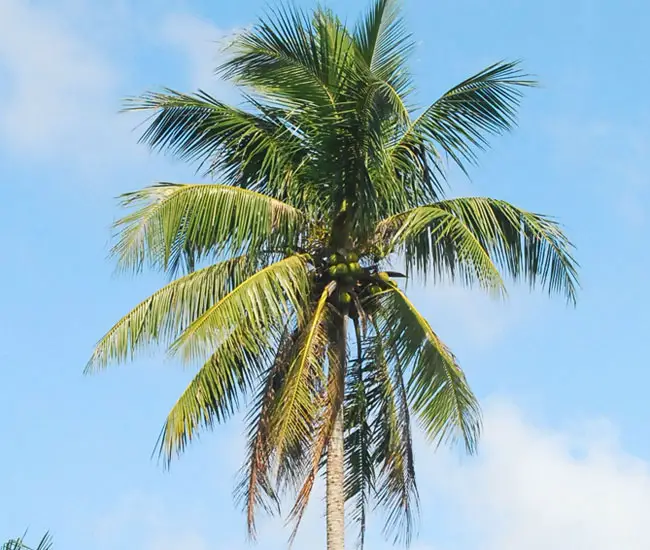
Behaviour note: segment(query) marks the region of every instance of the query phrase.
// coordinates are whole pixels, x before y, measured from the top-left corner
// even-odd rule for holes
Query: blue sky
[[[454,176],[454,194],[492,195],[560,218],[578,248],[583,287],[577,310],[566,308],[561,300],[513,286],[507,303],[494,302],[480,293],[452,287],[411,289],[419,306],[460,358],[485,407],[486,432],[477,458],[433,450],[419,441],[417,461],[422,495],[422,523],[415,550],[572,550],[647,549],[650,545],[650,436],[647,357],[650,253],[646,240],[650,211],[650,131],[648,6],[640,0],[592,0],[529,2],[518,0],[405,0],[406,17],[419,43],[412,62],[423,102],[499,58],[524,58],[525,68],[539,76],[544,88],[527,93],[516,133],[496,140],[468,181]],[[58,549],[77,550],[91,548],[225,550],[246,548],[244,522],[230,495],[242,452],[242,422],[234,422],[204,437],[166,473],[150,457],[166,411],[192,374],[158,354],[88,379],[81,372],[95,342],[114,321],[163,282],[159,276],[115,277],[106,257],[117,194],[161,180],[194,181],[191,168],[151,155],[136,143],[133,117],[116,114],[122,97],[165,86],[189,91],[201,86],[227,99],[234,91],[210,76],[219,54],[214,42],[255,20],[267,2],[91,0],[0,0],[0,237],[4,249],[0,281],[0,410],[2,442],[0,465],[0,538],[52,529]],[[296,548],[323,547],[322,506],[315,498]],[[288,534],[278,521],[264,523],[258,548],[282,549]],[[351,19],[367,2],[348,0],[328,3]],[[381,550],[380,519],[371,524],[371,548]]]

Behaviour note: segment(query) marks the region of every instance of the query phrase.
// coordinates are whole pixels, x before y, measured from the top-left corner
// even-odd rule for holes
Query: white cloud
[[[7,143],[11,148],[38,154],[72,150],[84,142],[100,140],[107,128],[97,120],[111,110],[110,95],[116,81],[116,75],[109,63],[88,44],[81,40],[58,12],[19,0],[4,0],[0,5],[0,75],[4,74],[6,79],[0,112],[0,127]],[[117,106],[112,106],[113,113]]]
[[[423,473],[427,483],[440,487],[452,498],[456,498],[466,515],[464,519],[482,542],[481,550],[606,550],[621,548],[628,550],[646,549],[650,547],[650,532],[647,528],[647,516],[650,511],[650,463],[628,454],[621,449],[612,426],[605,421],[585,423],[563,431],[554,431],[540,428],[525,420],[520,410],[504,402],[496,402],[486,409],[486,432],[481,445],[481,458],[474,462],[466,460],[463,466],[446,462],[442,472],[436,468]]]
[[[647,528],[647,516],[650,511],[650,463],[625,452],[619,444],[614,427],[605,420],[580,422],[561,430],[543,428],[528,420],[519,408],[504,400],[492,400],[486,408],[485,431],[478,458],[458,458],[442,451],[432,459],[432,449],[417,441],[420,492],[423,498],[421,535],[412,550],[607,550],[618,548],[645,550],[650,547],[650,532]],[[214,533],[192,531],[192,518],[175,517],[171,522],[160,504],[137,495],[121,502],[117,512],[104,521],[104,533],[137,526],[142,536],[142,545],[153,550],[165,550],[175,540],[201,550]],[[324,548],[323,489],[318,485],[295,544],[296,548]],[[279,519],[261,520],[258,546],[273,550],[285,548],[289,531]],[[454,527],[473,540],[446,537],[437,517],[442,508],[453,511]],[[226,529],[230,548],[247,549],[242,528]],[[371,533],[368,546],[383,550],[392,546]],[[229,491],[218,497],[218,507],[232,508]],[[213,510],[213,495],[206,495],[206,509]],[[208,546],[219,548],[220,539]],[[380,518],[374,516],[373,525],[378,526]],[[214,471],[220,471],[223,465],[217,464]],[[349,542],[353,544],[354,534],[350,533]]]
[[[72,165],[95,178],[107,168],[125,167],[147,158],[146,148],[137,146],[137,117],[118,114],[124,95],[135,94],[145,90],[128,88],[124,81],[132,67],[123,65],[129,62],[124,50],[131,46],[155,48],[160,46],[161,32],[166,44],[183,56],[183,65],[189,65],[188,82],[180,87],[185,90],[201,86],[227,100],[235,98],[233,90],[211,74],[220,56],[220,46],[229,34],[206,22],[187,14],[161,14],[152,33],[150,20],[143,28],[142,16],[124,3],[110,3],[99,17],[95,5],[85,0],[61,0],[47,4],[25,2],[21,0],[0,0],[0,144],[13,154],[26,155],[33,160],[56,158],[58,166]],[[169,75],[160,75],[163,84],[175,84],[165,80]],[[172,55],[168,50],[158,55]]]

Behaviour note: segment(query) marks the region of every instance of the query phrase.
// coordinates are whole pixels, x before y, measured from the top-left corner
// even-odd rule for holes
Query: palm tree
[[[202,365],[169,413],[159,440],[159,450],[167,463],[204,429],[225,421],[248,403],[248,454],[238,491],[246,511],[251,536],[258,508],[273,512],[287,490],[295,500],[289,515],[297,530],[317,476],[325,472],[328,550],[343,550],[346,513],[358,523],[362,545],[369,505],[374,504],[386,512],[386,535],[409,542],[418,501],[411,441],[411,415],[435,443],[461,441],[472,453],[480,433],[480,409],[455,358],[395,280],[403,277],[435,282],[448,279],[504,295],[503,274],[575,300],[577,281],[571,245],[554,220],[491,198],[444,198],[444,158],[465,170],[490,136],[511,129],[523,87],[533,85],[514,62],[498,62],[454,87],[426,108],[416,107],[406,61],[413,44],[393,0],[376,0],[356,27],[350,30],[331,12],[320,7],[310,14],[282,7],[234,39],[229,60],[218,71],[242,89],[243,105],[234,108],[202,91],[192,95],[167,90],[134,98],[126,109],[152,112],[142,140],[153,148],[196,163],[202,173],[219,179],[215,184],[159,184],[123,196],[123,206],[133,209],[116,223],[115,258],[120,269],[139,271],[147,266],[177,277],[122,318],[98,343],[86,371],[95,371],[132,358],[150,344],[161,344],[182,361]]]
[[[52,539],[48,532],[41,539],[35,549],[25,544],[24,540],[24,536],[16,539],[11,539],[4,543],[0,549],[1,550],[51,550],[52,546]]]

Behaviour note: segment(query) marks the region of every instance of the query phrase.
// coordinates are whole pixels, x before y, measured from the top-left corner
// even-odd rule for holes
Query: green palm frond
[[[51,550],[53,544],[52,537],[48,531],[41,539],[36,547],[32,547],[27,545],[24,541],[24,536],[16,539],[11,539],[5,542],[0,549],[1,550]]]
[[[394,287],[376,297],[377,303],[376,315],[380,334],[385,335],[383,343],[388,361],[404,365],[409,403],[429,437],[439,443],[462,440],[468,452],[475,452],[481,426],[479,406],[454,356],[438,337],[424,318],[399,288]]]
[[[322,315],[323,319],[320,323],[323,341],[316,346],[323,346],[327,337],[327,346],[325,350],[327,369],[327,383],[316,402],[315,411],[321,411],[313,427],[313,442],[309,447],[307,454],[309,459],[305,476],[299,488],[295,502],[289,517],[294,523],[294,528],[290,539],[292,543],[296,536],[308,504],[315,481],[323,463],[324,456],[329,444],[334,424],[344,402],[345,384],[345,378],[344,365],[347,352],[344,332],[347,328],[345,318],[338,329],[330,318],[330,313],[323,304],[323,312],[319,313],[320,306],[334,291],[334,285],[330,284],[324,291],[314,316],[316,323],[316,315]]]
[[[188,361],[202,356],[206,350],[214,350],[169,413],[159,441],[160,450],[169,463],[173,455],[182,452],[199,428],[211,428],[215,422],[222,422],[238,409],[240,400],[254,385],[260,374],[268,368],[283,331],[287,319],[297,315],[301,318],[308,281],[305,259],[299,256],[293,256],[258,271],[224,296],[190,325],[172,346],[173,351],[178,351]]]
[[[132,360],[138,351],[151,344],[169,345],[179,337],[184,330],[216,303],[254,273],[257,267],[247,256],[239,256],[191,273],[170,283],[142,302],[115,324],[97,344],[93,354],[86,367],[86,374],[105,368],[109,363],[118,363],[128,360]]]
[[[206,256],[217,256],[221,254],[259,253],[260,247],[283,250],[288,245],[297,245],[297,238],[303,219],[302,213],[286,203],[254,191],[218,184],[178,184],[164,183],[122,196],[122,206],[138,208],[116,222],[117,242],[111,252],[117,260],[119,268],[140,271],[145,264],[165,270],[180,266],[184,260],[191,265]]]
[[[270,18],[264,19],[251,29],[239,35],[233,45],[231,58],[218,69],[221,74],[241,85],[249,87],[273,100],[290,105],[318,107],[321,115],[332,114],[337,107],[335,97],[340,86],[341,69],[345,64],[344,59],[350,54],[352,45],[346,38],[347,31],[341,23],[329,13],[321,9],[316,10],[312,18],[294,6],[274,8]]]
[[[502,290],[502,281],[496,266],[504,270],[515,280],[523,279],[532,286],[539,283],[551,292],[563,294],[570,303],[575,303],[578,285],[577,264],[571,254],[573,247],[557,222],[546,216],[525,211],[506,202],[488,198],[458,198],[416,208],[379,223],[378,232],[390,238],[391,244],[404,254],[408,266],[424,274],[431,272],[453,276],[459,270],[465,282],[476,280],[484,287]]]
[[[271,441],[278,463],[281,468],[289,450],[307,443],[312,439],[320,402],[320,390],[326,379],[323,362],[326,355],[328,340],[329,310],[327,301],[333,290],[333,285],[328,285],[322,292],[316,305],[298,340],[296,354],[287,373],[287,382],[279,392],[271,414]]]
[[[354,34],[359,53],[365,64],[380,81],[386,82],[395,93],[394,97],[401,102],[409,92],[410,80],[408,72],[404,70],[406,60],[414,46],[411,34],[407,32],[403,19],[400,14],[399,3],[395,0],[375,0],[365,16],[358,24]]]
[[[277,191],[296,168],[304,154],[301,150],[300,141],[292,130],[287,114],[252,101],[248,102],[249,110],[240,109],[224,104],[203,91],[190,95],[167,89],[164,93],[152,92],[127,100],[126,110],[153,112],[149,124],[140,141],[159,151],[167,151],[183,160],[198,163],[199,169],[211,174],[218,173],[230,184],[266,192]]]
[[[233,353],[236,353],[237,341],[231,337],[238,329],[261,333],[274,327],[283,326],[283,321],[295,314],[302,315],[307,297],[310,282],[306,255],[294,255],[274,263],[255,273],[227,294],[187,327],[183,333],[172,345],[172,351],[179,354],[186,361],[209,358],[210,351],[226,344],[233,346]]]
[[[427,207],[420,207],[391,217],[379,223],[376,231],[382,241],[386,242],[389,251],[395,250],[404,255],[407,272],[413,271],[424,276],[432,275],[436,281],[448,277],[454,280],[458,278],[464,283],[470,285],[475,282],[484,288],[500,294],[505,292],[504,284],[498,269],[489,253],[484,247],[481,239],[463,219],[444,207],[438,208],[438,204],[448,204],[443,201]]]
[[[475,162],[477,150],[483,149],[488,145],[487,134],[500,134],[511,129],[515,122],[516,112],[522,93],[521,88],[533,86],[537,84],[519,69],[519,61],[495,63],[451,89],[419,115],[405,131],[394,147],[394,152],[399,153],[400,149],[419,142],[422,136],[436,144],[455,161],[458,166],[465,171],[465,162]]]
[[[254,386],[255,382],[264,371],[271,358],[276,342],[274,335],[278,330],[277,325],[269,324],[264,331],[257,327],[252,327],[247,323],[241,323],[221,338],[215,352],[201,368],[169,412],[158,442],[160,454],[168,465],[175,454],[180,455],[201,429],[211,429],[215,423],[222,423],[231,417],[239,408],[240,402]]]

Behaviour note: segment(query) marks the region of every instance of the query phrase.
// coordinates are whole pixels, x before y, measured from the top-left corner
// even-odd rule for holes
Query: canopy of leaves
[[[534,84],[515,62],[499,62],[475,74],[427,105],[416,105],[407,61],[414,44],[404,25],[397,0],[375,0],[356,26],[348,29],[333,12],[319,7],[309,14],[293,7],[279,8],[235,38],[229,59],[217,72],[242,90],[242,104],[235,108],[202,91],[190,95],[167,89],[129,100],[128,109],[151,113],[142,141],[153,148],[191,162],[218,184],[161,184],[121,197],[129,212],[115,223],[116,241],[113,252],[119,268],[138,271],[147,266],[178,277],[130,311],[99,342],[86,370],[94,371],[131,358],[151,344],[161,344],[182,361],[199,365],[195,376],[171,410],[161,434],[159,448],[167,463],[204,429],[226,420],[244,403],[249,403],[247,456],[238,490],[253,535],[257,508],[273,512],[287,490],[295,496],[290,518],[298,524],[325,459],[334,417],[345,407],[346,493],[350,517],[359,524],[362,545],[369,508],[376,505],[386,513],[386,535],[408,543],[415,524],[418,497],[412,447],[412,417],[436,443],[462,442],[473,453],[480,433],[480,409],[455,358],[395,281],[396,276],[448,279],[504,295],[506,276],[576,300],[577,272],[571,244],[555,220],[491,198],[444,198],[446,161],[468,170],[491,137],[511,130],[523,89]],[[390,271],[393,264],[403,265],[404,274]]]

